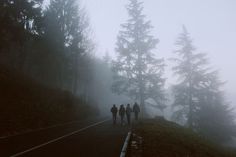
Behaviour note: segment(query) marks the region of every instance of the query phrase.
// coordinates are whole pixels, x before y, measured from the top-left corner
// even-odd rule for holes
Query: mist
[[[236,103],[235,97],[236,93],[235,86],[236,88],[236,75],[233,74],[234,62],[236,48],[234,42],[236,39],[236,23],[233,19],[235,18],[235,7],[236,3],[232,0],[216,0],[218,1],[210,0],[205,1],[203,0],[191,2],[186,0],[175,1],[167,0],[168,1],[160,0],[157,1],[147,0],[144,3],[144,13],[147,17],[148,20],[151,20],[153,27],[153,34],[160,39],[160,43],[158,45],[156,50],[159,57],[163,57],[168,60],[175,48],[174,43],[181,29],[183,24],[187,27],[194,41],[196,48],[201,52],[207,53],[211,63],[214,68],[219,70],[222,80],[226,81],[225,89],[228,99],[234,107]],[[116,37],[120,28],[120,24],[124,23],[128,16],[124,6],[128,5],[126,0],[115,1],[103,0],[96,1],[90,0],[82,0],[81,2],[88,12],[93,30],[93,34],[97,43],[97,50],[96,55],[100,58],[105,55],[105,51],[109,51],[110,56],[115,57],[115,50]],[[166,74],[168,83],[173,83],[171,71],[167,68]],[[171,63],[167,62],[166,64],[170,65]]]
[[[190,139],[196,139],[197,156],[210,154],[215,155],[213,151],[207,152],[206,150],[215,150],[219,147],[222,154],[233,153],[236,143],[236,87],[235,63],[236,53],[236,1],[230,0],[201,0],[195,1],[181,0],[177,1],[169,0],[47,0],[27,0],[19,2],[15,0],[9,1],[5,0],[0,3],[0,121],[2,125],[0,129],[0,143],[7,147],[4,152],[6,157],[18,151],[12,150],[12,139],[22,143],[21,139],[28,134],[35,138],[45,137],[45,141],[36,140],[34,145],[30,136],[26,140],[33,150],[62,139],[72,136],[80,136],[81,141],[78,154],[82,154],[86,151],[97,155],[96,151],[90,151],[88,145],[91,137],[101,136],[109,146],[118,150],[105,151],[107,147],[99,146],[110,156],[116,156],[121,146],[119,141],[127,135],[125,145],[136,155],[143,151],[146,156],[157,156],[153,151],[161,143],[164,156],[168,156],[169,150],[165,151],[165,146],[172,143],[174,149],[176,143],[184,143],[179,155],[184,156],[194,155],[192,149],[186,150],[184,145],[195,146]],[[15,155],[31,152],[22,147],[20,152]],[[101,141],[95,139],[93,143],[95,148]],[[147,143],[151,143],[146,150],[142,150]],[[68,148],[69,152],[74,155],[75,150]],[[79,134],[88,129],[85,135]],[[109,140],[114,137],[113,145]],[[224,148],[230,149],[226,153]],[[177,153],[173,151],[172,157]],[[59,150],[60,146],[54,146]]]

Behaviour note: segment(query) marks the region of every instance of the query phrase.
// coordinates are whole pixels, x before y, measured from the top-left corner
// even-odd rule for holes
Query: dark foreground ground
[[[80,122],[63,126],[53,128],[36,132],[29,133],[8,138],[4,139],[0,139],[0,157],[13,156],[20,152],[28,150],[31,148],[41,144],[47,143],[43,146],[18,156],[27,157],[76,157],[119,157],[125,138],[130,127],[120,125],[114,126],[112,125],[110,120],[101,123],[95,126],[90,126],[95,123],[99,120],[88,122]],[[47,142],[57,138],[63,136],[80,129],[82,130],[72,135],[50,143]],[[89,126],[92,127],[85,128]]]
[[[182,127],[174,123],[165,120],[161,118],[154,119],[144,120],[135,125],[133,133],[136,134],[136,142],[139,143],[139,137],[141,137],[141,144],[138,149],[132,146],[130,152],[130,157],[141,157],[139,156],[148,157],[236,157],[236,150],[229,149],[223,148],[214,144],[210,142],[206,139],[188,129]]]
[[[0,140],[0,157],[10,157],[8,156],[17,157],[17,156],[24,157],[119,157],[123,145],[128,132],[130,129],[128,126],[112,125],[111,120],[99,119],[94,120],[85,120],[80,122],[76,122],[47,129],[1,139]],[[131,157],[236,157],[236,152],[233,150],[223,148],[213,144],[195,133],[174,123],[165,120],[160,118],[155,119],[143,120],[133,124],[133,137],[131,137],[130,146],[128,150],[128,156]],[[131,147],[132,143],[136,140],[136,146]]]

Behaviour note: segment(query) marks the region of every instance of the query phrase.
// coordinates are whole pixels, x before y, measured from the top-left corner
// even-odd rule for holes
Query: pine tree
[[[220,81],[217,70],[212,72],[209,72],[206,77],[206,79],[207,79],[202,88],[199,92],[198,95],[200,106],[199,110],[197,112],[198,117],[197,122],[197,131],[204,135],[210,139],[218,143],[228,142],[231,138],[231,137],[236,135],[236,126],[234,121],[233,110],[230,106],[225,100],[224,96],[224,92],[222,89],[223,84],[224,86],[224,82]]]
[[[180,48],[173,52],[177,54],[177,57],[171,59],[177,64],[173,68],[174,74],[178,76],[179,83],[173,86],[174,101],[173,106],[176,111],[174,115],[175,117],[183,122],[187,121],[187,125],[191,128],[193,128],[195,124],[196,115],[196,111],[199,107],[199,103],[198,101],[197,94],[200,88],[201,88],[201,84],[205,82],[205,75],[209,69],[205,66],[207,65],[207,60],[205,54],[201,53],[196,53],[195,48],[192,43],[192,39],[191,39],[189,34],[183,25],[183,31],[177,40],[176,45]]]
[[[6,58],[2,59],[11,62],[12,66],[19,70],[24,71],[25,62],[30,52],[28,49],[28,45],[32,44],[31,40],[35,40],[37,34],[38,28],[36,21],[40,19],[42,14],[41,13],[42,9],[41,5],[42,5],[43,0],[26,0],[22,1],[16,0],[1,0],[0,5],[0,21],[1,25],[0,26],[0,52],[4,52],[6,57]]]
[[[69,52],[69,45],[71,45],[71,41],[72,37],[70,33],[71,31],[71,26],[74,22],[73,18],[75,16],[73,12],[77,13],[77,7],[76,9],[74,5],[75,5],[73,0],[51,0],[50,3],[49,7],[45,12],[44,24],[45,28],[44,27],[43,42],[44,40],[46,46],[46,50],[43,52],[46,52],[44,60],[47,61],[46,66],[44,70],[47,71],[48,69],[48,75],[50,76],[46,76],[46,78],[49,82],[48,83],[56,87],[63,88],[64,85],[64,81],[68,75],[67,71],[69,60],[68,56],[70,55]]]
[[[176,43],[176,45],[180,47],[175,53],[179,56],[171,59],[177,64],[173,68],[175,75],[177,75],[179,79],[179,82],[173,86],[174,101],[173,106],[176,112],[174,114],[174,118],[180,120],[191,128],[205,136],[210,139],[217,142],[222,142],[230,139],[236,133],[236,129],[232,112],[233,111],[225,101],[224,98],[224,93],[220,88],[225,84],[220,81],[217,71],[212,71],[208,64],[208,60],[205,53],[197,53],[192,43],[190,36],[185,27],[183,27],[183,33],[179,37]]]
[[[146,21],[146,17],[143,13],[143,3],[136,0],[131,0],[127,8],[129,16],[130,17],[127,22],[121,25],[122,29],[119,33],[117,38],[116,51],[118,55],[117,59],[113,63],[113,70],[115,73],[113,86],[112,87],[113,91],[119,94],[125,94],[134,100],[140,102],[142,113],[144,110],[145,100],[151,99],[155,101],[157,107],[164,106],[165,97],[164,92],[164,84],[165,80],[162,75],[164,70],[164,63],[163,59],[157,59],[153,51],[156,47],[159,40],[150,34],[152,27],[150,21]]]
[[[48,66],[46,70],[53,72],[50,83],[55,84],[54,86],[68,90],[70,90],[76,95],[80,80],[81,84],[86,82],[87,77],[85,78],[89,73],[88,68],[88,60],[89,58],[88,53],[92,52],[92,47],[89,40],[88,35],[88,25],[89,25],[84,12],[80,9],[79,4],[76,0],[52,0],[48,8],[45,13],[45,27],[43,31],[43,36],[47,50],[46,59],[48,62]]]

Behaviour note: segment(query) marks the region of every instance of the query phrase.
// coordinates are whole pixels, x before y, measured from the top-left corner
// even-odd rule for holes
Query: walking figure
[[[138,115],[140,111],[140,108],[138,104],[137,103],[136,101],[133,107],[133,111],[135,115],[135,119],[137,122],[138,118]]]
[[[115,104],[114,104],[112,108],[111,109],[112,114],[113,118],[113,124],[116,124],[116,119],[118,110]]]
[[[120,104],[119,113],[119,114],[121,118],[121,125],[125,124],[124,123],[124,121],[125,109],[123,103],[121,106]]]
[[[126,114],[128,125],[130,125],[130,119],[132,110],[129,103],[128,105],[127,103],[126,110]]]

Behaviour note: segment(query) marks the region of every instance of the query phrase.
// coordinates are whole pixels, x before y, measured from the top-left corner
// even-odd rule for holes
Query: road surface
[[[28,133],[7,138],[3,139],[0,139],[0,157],[10,157],[8,156],[17,157],[17,156],[24,157],[119,157],[120,153],[126,137],[129,130],[129,126],[121,126],[119,125],[113,126],[111,120],[94,120],[89,122],[80,122],[52,128],[34,132]]]

